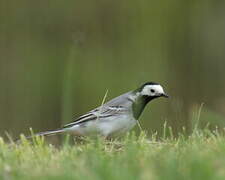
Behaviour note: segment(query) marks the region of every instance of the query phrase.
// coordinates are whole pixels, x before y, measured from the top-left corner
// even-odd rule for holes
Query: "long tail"
[[[58,129],[56,130],[52,130],[38,133],[34,134],[34,136],[49,136],[61,133],[65,132],[65,129]]]
[[[65,129],[61,128],[61,129],[52,130],[38,133],[35,134],[30,136],[26,136],[25,138],[27,139],[31,139],[37,136],[49,136],[62,133],[65,132]],[[20,140],[22,139],[19,138],[14,141],[18,142],[22,142]]]

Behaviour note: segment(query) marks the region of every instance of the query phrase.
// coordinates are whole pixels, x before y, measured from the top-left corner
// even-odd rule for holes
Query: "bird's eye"
[[[149,90],[153,93],[156,91],[153,89]]]

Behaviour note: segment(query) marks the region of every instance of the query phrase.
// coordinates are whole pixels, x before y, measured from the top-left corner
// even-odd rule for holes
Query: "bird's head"
[[[139,88],[139,91],[140,95],[147,97],[151,99],[157,98],[159,97],[163,97],[168,98],[169,96],[164,92],[163,88],[160,84],[152,82],[148,82],[144,84]]]
[[[134,102],[132,107],[133,107],[134,116],[137,120],[139,118],[147,103],[154,99],[161,97],[165,97],[168,98],[169,96],[164,92],[163,88],[160,84],[152,82],[147,82],[134,91],[134,97],[133,102]]]

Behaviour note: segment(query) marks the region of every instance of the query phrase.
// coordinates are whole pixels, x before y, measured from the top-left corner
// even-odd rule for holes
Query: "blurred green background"
[[[158,1],[148,0],[86,0],[64,1],[60,0],[18,1],[0,0],[0,135],[7,131],[14,136],[23,133],[28,134],[31,126],[35,132],[58,128],[63,124],[71,121],[72,117],[80,115],[98,106],[101,102],[107,89],[109,90],[107,100],[135,88],[146,81],[155,81],[161,83],[172,98],[168,101],[164,99],[160,99],[149,104],[140,120],[142,127],[150,132],[161,131],[165,121],[176,132],[180,132],[183,126],[189,131],[192,127],[194,122],[197,118],[200,104],[204,103],[200,120],[202,128],[208,123],[224,128],[225,122],[225,80],[224,76],[225,60],[225,1],[205,0],[190,1],[182,0],[162,0]]]

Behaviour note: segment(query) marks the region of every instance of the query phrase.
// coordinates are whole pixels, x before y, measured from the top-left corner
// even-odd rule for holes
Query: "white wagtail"
[[[164,91],[161,85],[157,83],[151,82],[147,82],[137,89],[126,93],[119,96],[109,101],[97,108],[79,117],[72,122],[59,129],[50,131],[42,132],[35,135],[41,136],[50,135],[67,132],[73,135],[80,136],[84,136],[99,135],[107,138],[110,137],[115,137],[132,129],[137,123],[140,116],[148,102],[156,98],[160,97],[164,97],[168,98],[168,95]]]

